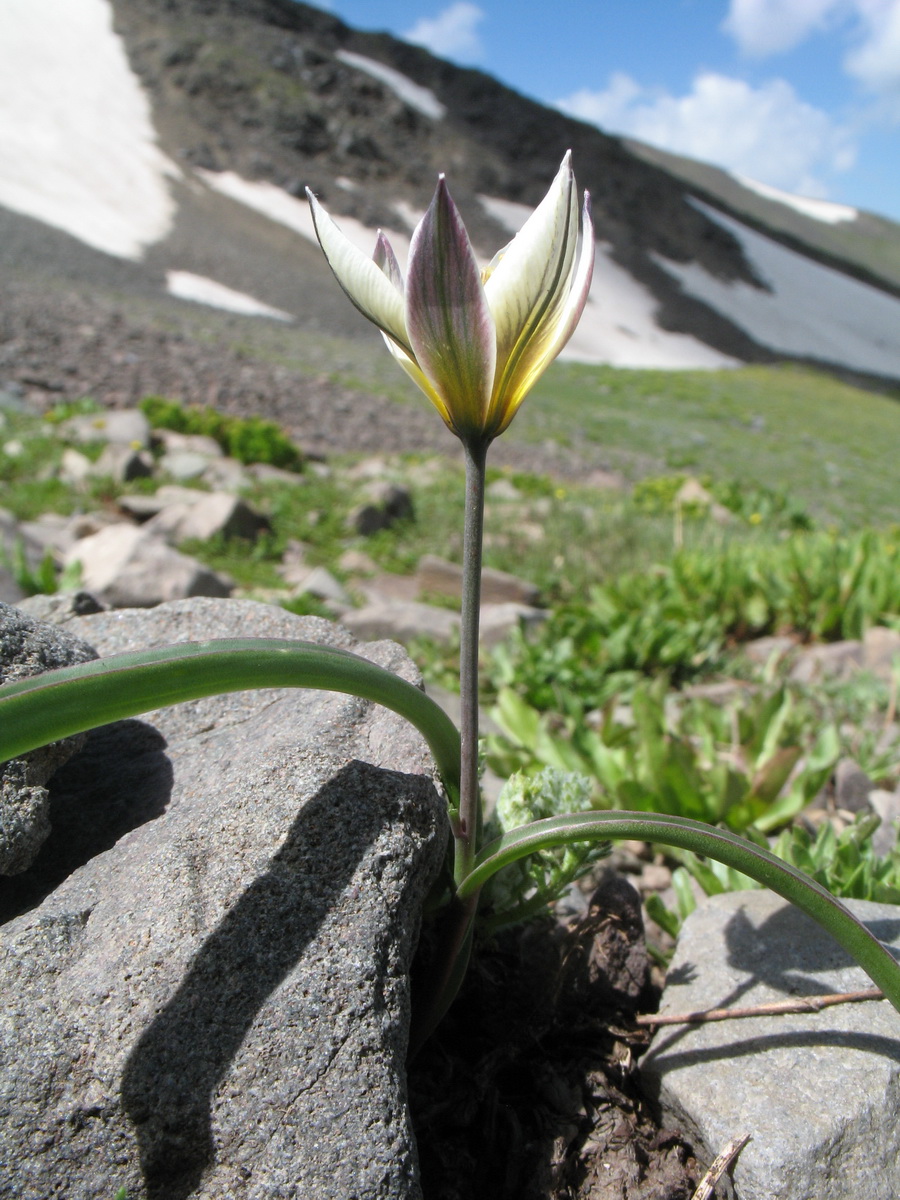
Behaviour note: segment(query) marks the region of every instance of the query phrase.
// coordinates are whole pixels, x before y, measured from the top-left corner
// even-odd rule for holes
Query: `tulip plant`
[[[448,1008],[465,971],[480,894],[493,875],[519,860],[569,846],[633,838],[689,850],[729,865],[776,891],[820,922],[859,963],[900,1012],[900,968],[886,948],[822,886],[758,846],[729,831],[666,814],[588,810],[532,820],[485,843],[478,778],[478,633],[486,455],[491,442],[507,428],[527,393],[569,340],[587,301],[594,260],[594,239],[587,193],[581,209],[568,153],[548,192],[514,239],[481,269],[442,176],[430,206],[412,236],[406,280],[388,241],[380,232],[370,259],[348,241],[311,193],[309,199],[319,241],[336,278],[354,305],[379,328],[391,353],[430,400],[462,445],[467,463],[460,674],[462,702],[460,732],[423,692],[354,654],[301,642],[252,639],[187,644],[81,664],[0,687],[0,762],[59,738],[171,703],[255,687],[298,686],[347,692],[388,706],[411,721],[428,740],[446,790],[454,853],[440,914],[438,965],[417,1013],[418,1037],[426,1035]]]

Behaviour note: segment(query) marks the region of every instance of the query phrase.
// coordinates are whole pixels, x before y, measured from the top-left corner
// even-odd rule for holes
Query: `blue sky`
[[[784,190],[865,208],[900,220],[900,0],[555,0],[324,0],[319,4],[357,28],[385,30],[428,47],[436,54],[489,72],[518,90],[601,126],[712,163]]]

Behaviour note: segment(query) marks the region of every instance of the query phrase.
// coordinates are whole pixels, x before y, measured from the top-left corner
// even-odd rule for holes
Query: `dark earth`
[[[426,1200],[691,1200],[703,1172],[682,1132],[665,1124],[641,1089],[638,1062],[650,1041],[647,1028],[635,1025],[635,1014],[656,1011],[659,995],[645,944],[638,894],[627,881],[607,866],[582,915],[568,920],[532,922],[478,947],[460,996],[439,1029],[412,1062],[408,1076]]]

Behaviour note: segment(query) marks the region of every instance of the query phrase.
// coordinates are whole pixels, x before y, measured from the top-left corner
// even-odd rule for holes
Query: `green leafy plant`
[[[739,832],[752,827],[766,832],[787,823],[816,795],[831,773],[841,750],[836,726],[825,721],[811,734],[791,692],[782,686],[768,692],[739,696],[724,706],[693,699],[674,706],[667,704],[667,680],[662,678],[652,683],[639,683],[630,693],[631,703],[625,710],[612,699],[591,724],[576,718],[560,719],[533,709],[511,689],[504,689],[490,715],[503,732],[485,739],[488,764],[499,774],[550,766],[577,772],[592,779],[594,807],[660,811],[724,825]]]
[[[218,442],[226,453],[244,463],[265,463],[289,470],[301,470],[303,460],[301,452],[280,427],[273,422],[254,416],[247,418],[230,417],[208,407],[196,405],[184,406],[177,401],[158,396],[149,396],[142,399],[139,407],[154,428],[162,428],[186,434],[208,435]]]

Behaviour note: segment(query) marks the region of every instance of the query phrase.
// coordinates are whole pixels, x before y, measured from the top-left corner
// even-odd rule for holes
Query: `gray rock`
[[[58,477],[62,482],[76,487],[84,483],[91,476],[93,469],[93,464],[89,458],[78,450],[68,447],[63,452],[58,470]]]
[[[112,410],[101,413],[76,416],[69,419],[60,426],[60,435],[69,440],[82,443],[97,442],[101,441],[140,448],[148,448],[150,443],[150,428],[146,417],[138,410]]]
[[[26,594],[19,585],[11,572],[0,564],[0,602],[7,604],[17,604],[19,600],[24,599]]]
[[[797,648],[797,642],[792,638],[785,635],[773,635],[754,639],[746,643],[742,649],[743,654],[752,662],[761,666],[765,666],[773,659],[779,663],[783,660]]]
[[[499,501],[514,502],[522,499],[522,492],[508,479],[501,478],[493,481],[486,486],[486,496],[493,501]]]
[[[870,809],[869,796],[875,785],[866,773],[851,758],[841,758],[836,765],[834,780],[836,806],[848,812],[857,813]]]
[[[61,741],[0,765],[0,875],[14,875],[28,870],[51,831],[49,794],[45,785],[53,774],[83,743],[85,737],[79,736]],[[39,674],[52,669],[97,658],[96,652],[90,645],[69,633],[39,622],[11,606],[0,603],[0,684]]]
[[[238,460],[228,457],[223,457],[211,460],[201,477],[202,481],[216,491],[238,492],[251,484],[252,478]]]
[[[406,487],[385,481],[375,480],[366,485],[364,492],[366,499],[354,508],[348,517],[348,525],[356,533],[366,536],[390,527],[402,519],[412,518],[414,511],[410,492]]]
[[[206,435],[188,434],[166,429],[157,429],[153,431],[153,438],[162,444],[166,453],[186,451],[201,455],[208,460],[222,458],[224,453],[221,446],[215,438]]]
[[[185,481],[201,477],[209,465],[210,459],[206,456],[195,451],[187,450],[177,450],[164,453],[159,462],[159,470],[176,480]]]
[[[195,560],[173,549],[141,528],[123,524],[112,526],[75,544],[66,556],[66,567],[80,564],[82,587],[111,607],[151,607],[166,601],[194,596],[226,597],[231,593],[231,583]]]
[[[510,602],[482,605],[480,617],[480,642],[486,648],[491,648],[499,644],[516,628],[522,626],[527,630],[535,629],[546,620],[549,614],[547,610],[523,604]]]
[[[273,482],[294,486],[302,485],[306,482],[303,476],[296,472],[277,467],[267,463],[254,463],[247,466],[246,471],[252,478],[261,483]]]
[[[162,536],[173,543],[196,538],[205,541],[220,535],[227,538],[236,537],[253,540],[262,532],[270,528],[269,521],[240,498],[223,492],[210,493],[196,492],[190,504],[172,504],[150,519],[144,527],[146,532]]]
[[[443,644],[451,642],[459,628],[459,615],[449,610],[413,601],[370,602],[359,609],[344,614],[341,621],[361,640],[388,637],[404,642],[423,636]]]
[[[120,483],[128,482],[140,478],[150,478],[154,473],[155,465],[152,456],[145,450],[136,445],[115,443],[110,443],[104,449],[91,471],[92,475],[99,477],[109,477]]]
[[[789,674],[791,680],[802,683],[815,683],[827,678],[834,679],[844,679],[852,677],[859,669],[863,662],[863,643],[857,640],[845,641],[808,647],[799,652]]]
[[[642,1065],[642,1078],[659,1097],[666,1112],[689,1131],[697,1147],[713,1158],[733,1138],[748,1133],[752,1139],[741,1152],[733,1176],[737,1200],[893,1200],[900,1192],[900,1016],[887,1001],[831,1007],[819,1013],[749,1018],[699,1025],[660,1028]],[[838,945],[809,918],[768,891],[746,891],[708,898],[685,922],[670,969],[660,1011],[666,1013],[772,1002],[805,995],[849,991],[871,986],[871,982]],[[900,908],[849,900],[848,905],[886,943],[900,948]]]
[[[58,780],[53,799],[69,818],[48,861],[47,898],[0,928],[1,1056],[0,1193],[22,1200],[45,1200],[50,1195],[109,1200],[125,1186],[130,1200],[268,1200],[273,1197],[316,1200],[419,1200],[416,1160],[406,1104],[404,1064],[409,1012],[408,971],[424,897],[444,857],[445,809],[430,781],[431,760],[417,732],[386,709],[333,693],[274,689],[205,699],[100,730]],[[193,600],[142,612],[118,612],[82,618],[78,629],[105,653],[181,640],[243,635],[298,637],[352,649],[352,640],[339,627],[248,602]],[[415,670],[397,646],[362,647],[372,659],[412,679]]]
[[[896,848],[898,840],[898,822],[900,822],[900,791],[893,792],[880,788],[875,788],[869,793],[868,800],[871,807],[881,820],[881,824],[875,831],[872,837],[872,849],[878,856],[886,856]]]
[[[880,626],[875,626],[866,631],[863,641],[863,667],[882,679],[890,682],[894,670],[900,662],[900,631]]]
[[[307,568],[302,578],[297,582],[295,595],[301,595],[306,594],[339,605],[349,605],[350,597],[342,585],[326,568],[320,566],[311,569]]]
[[[74,618],[104,611],[104,607],[92,594],[82,591],[70,591],[51,594],[37,594],[20,601],[16,607],[34,619],[56,625],[65,625]]]
[[[509,602],[532,606],[540,595],[537,586],[512,574],[491,568],[484,568],[482,572],[481,589],[482,604],[500,604]],[[459,565],[431,554],[422,556],[417,566],[416,577],[421,592],[439,593],[459,598],[462,591],[462,569]]]
[[[44,553],[44,548],[39,542],[32,538],[12,514],[7,510],[0,508],[0,563],[8,563],[21,556],[28,567],[33,570],[40,566]]]

